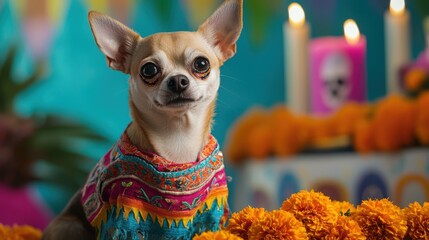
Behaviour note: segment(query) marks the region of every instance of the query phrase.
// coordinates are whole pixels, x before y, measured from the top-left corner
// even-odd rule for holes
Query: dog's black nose
[[[182,75],[177,75],[169,78],[167,83],[168,89],[174,93],[181,93],[186,90],[189,85],[189,80],[186,76]]]

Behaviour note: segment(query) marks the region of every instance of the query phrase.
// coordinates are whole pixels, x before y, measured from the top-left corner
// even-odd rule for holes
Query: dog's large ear
[[[137,42],[140,36],[136,33],[118,21],[103,14],[97,12],[91,11],[88,15],[89,22],[96,42],[98,46],[105,56],[106,56],[109,67],[115,70],[121,71],[128,74],[130,71],[131,59],[132,53],[137,44]]]
[[[225,0],[223,4],[199,27],[198,32],[202,34],[209,42],[213,47],[218,50],[219,57],[221,61],[225,61],[233,56],[236,52],[236,42],[240,35],[242,28],[242,16],[243,0]]]

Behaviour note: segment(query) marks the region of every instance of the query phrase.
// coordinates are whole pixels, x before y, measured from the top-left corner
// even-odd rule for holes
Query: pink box
[[[320,115],[325,115],[334,111],[340,107],[345,103],[350,101],[357,102],[362,102],[366,101],[366,41],[365,37],[361,36],[359,42],[353,45],[348,43],[344,37],[325,37],[312,40],[310,44],[310,98],[311,112]]]

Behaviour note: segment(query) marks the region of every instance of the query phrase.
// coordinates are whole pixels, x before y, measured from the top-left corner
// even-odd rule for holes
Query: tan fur
[[[203,133],[204,139],[206,139],[207,140],[210,134],[214,119],[216,103],[216,101],[213,101],[209,106],[209,107],[207,110],[207,114],[204,121],[206,123],[204,129]],[[207,142],[202,143],[205,145]]]
[[[131,141],[137,146],[139,146],[142,151],[156,151],[155,147],[150,143],[152,142],[149,138],[147,134],[144,129],[145,129],[144,124],[140,117],[137,109],[132,101],[129,101],[130,108],[131,112],[131,115],[134,121],[131,124],[127,130],[127,133],[130,138]]]
[[[210,131],[210,125],[211,119],[207,118],[205,123],[199,124],[200,119],[205,119],[196,116],[213,116],[212,112],[205,113],[207,109],[214,110],[209,105],[215,102],[215,96],[218,86],[218,74],[219,68],[222,63],[218,58],[213,48],[199,32],[177,32],[175,33],[160,33],[144,38],[139,42],[131,63],[130,82],[131,88],[130,92],[131,114],[138,127],[132,126],[128,130],[131,140],[142,149],[153,148],[148,150],[156,153],[170,160],[179,163],[193,160],[206,142]],[[149,60],[164,63],[162,75],[158,78],[165,79],[174,74],[185,74],[192,82],[188,95],[196,99],[204,97],[201,101],[191,104],[188,109],[167,111],[154,107],[152,101],[162,93],[162,80],[152,86],[146,86],[142,84],[139,75],[140,66]],[[210,62],[213,76],[203,80],[192,74],[189,61],[193,59],[188,55],[203,56],[207,57]],[[196,135],[195,131],[200,132],[200,137],[193,138],[192,143],[178,139],[173,147],[163,139],[168,135],[159,134],[169,128],[168,136],[174,135],[174,129],[184,130],[181,134],[189,135],[191,129]],[[211,93],[201,92],[201,86],[212,85]],[[175,153],[171,149],[176,149]]]

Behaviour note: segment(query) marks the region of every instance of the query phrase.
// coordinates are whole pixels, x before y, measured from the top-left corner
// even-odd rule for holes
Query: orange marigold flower
[[[265,214],[265,209],[261,208],[255,208],[248,206],[237,213],[233,213],[230,219],[226,228],[228,231],[244,239],[248,239],[248,234],[250,227],[252,224],[254,222],[258,219],[262,218]]]
[[[22,240],[40,240],[42,236],[42,234],[41,230],[35,228],[27,225],[23,225],[21,226],[15,225],[12,227],[7,226],[0,224],[0,239]]]
[[[416,134],[421,144],[425,145],[429,145],[429,95],[429,91],[422,93],[419,97],[417,101],[417,113]]]
[[[0,239],[7,239],[6,237],[9,235],[10,227],[3,225],[0,222]]]
[[[380,200],[368,200],[362,201],[361,205],[358,206],[355,213],[351,216],[357,222],[368,240],[402,240],[404,237],[407,230],[406,223],[401,213],[401,209],[395,205],[387,199],[382,199]]]
[[[266,113],[263,109],[259,108],[254,108],[246,113],[246,114],[239,119],[237,121],[232,128],[229,133],[226,146],[225,147],[225,153],[230,161],[236,164],[240,163],[243,159],[249,156],[247,148],[247,143],[249,135],[249,131],[257,126],[262,122],[266,122],[268,117]]]
[[[353,136],[353,145],[355,150],[362,154],[366,154],[372,152],[376,150],[374,139],[374,129],[373,131],[374,126],[373,122],[367,119],[359,121],[355,127],[355,132]]]
[[[273,240],[303,240],[308,239],[305,228],[301,222],[296,219],[292,213],[280,210],[275,210],[265,214],[265,216],[256,220],[251,226],[249,230],[249,240],[258,240],[262,239]]]
[[[212,231],[202,233],[202,234],[194,236],[193,239],[194,240],[243,240],[243,238],[237,236],[227,231],[223,230],[216,232],[210,232]]]
[[[335,124],[332,117],[326,117],[322,118],[313,118],[309,120],[308,120],[310,132],[309,143],[315,146],[323,145],[327,142],[329,142],[334,136],[335,138],[335,132],[334,128]]]
[[[417,91],[421,87],[423,83],[429,76],[428,72],[425,70],[420,68],[416,68],[407,72],[407,73],[405,76],[405,88],[409,91]]]
[[[417,110],[416,105],[411,101],[402,96],[396,95],[391,95],[379,103],[374,116],[374,138],[377,149],[384,151],[396,151],[413,143]]]
[[[415,202],[409,205],[408,207],[403,210],[405,220],[407,221],[408,231],[408,235],[413,239],[429,239],[429,203],[425,202],[422,207],[419,203]]]
[[[333,117],[335,134],[340,136],[343,135],[351,135],[354,131],[356,124],[362,119],[366,117],[367,112],[365,106],[361,104],[353,102],[349,102],[343,106],[335,113]]]
[[[295,116],[295,119],[298,125],[297,128],[300,130],[294,134],[298,134],[301,142],[304,147],[308,146],[310,141],[311,135],[311,130],[310,125],[311,127],[311,121],[309,116],[303,115],[298,115],[300,116]]]
[[[323,193],[311,191],[306,191],[304,190],[292,195],[289,199],[288,199],[283,202],[281,209],[292,213],[297,219],[303,223],[306,229],[308,235],[310,239],[316,238],[320,238],[326,235],[328,231],[335,223],[339,214],[335,210],[329,197],[325,196]]]
[[[274,122],[281,121],[279,122],[289,119],[294,116],[284,105],[277,105],[279,106],[275,106],[271,111],[271,112],[270,116],[271,118]]]
[[[323,240],[341,240],[345,239],[352,240],[365,240],[366,238],[358,224],[358,223],[351,218],[346,216],[339,216],[335,224],[332,228],[328,229],[328,234],[324,237],[320,238]]]
[[[283,106],[275,107],[271,113],[271,117],[273,141],[273,149],[274,153],[278,156],[289,156],[295,154],[299,152],[305,147],[308,137],[308,129],[303,123],[300,118],[293,115]]]
[[[352,203],[345,201],[332,201],[333,206],[336,212],[340,214],[341,215],[351,215],[356,210],[354,205]]]
[[[255,158],[255,160],[262,160],[269,156],[272,152],[273,148],[272,126],[267,121],[256,125],[253,129],[249,129],[247,140],[245,145],[248,153],[249,157]]]

